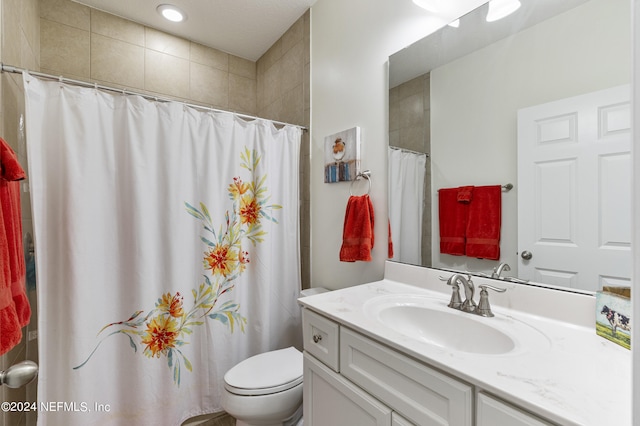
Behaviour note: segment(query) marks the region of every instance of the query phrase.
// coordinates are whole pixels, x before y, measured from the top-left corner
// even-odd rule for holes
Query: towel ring
[[[367,196],[370,192],[372,183],[370,175],[371,174],[369,170],[366,170],[362,172],[357,174],[355,179],[351,182],[350,189],[350,195],[353,196],[353,184],[361,178],[365,178],[367,180],[368,184],[368,188],[366,194]]]

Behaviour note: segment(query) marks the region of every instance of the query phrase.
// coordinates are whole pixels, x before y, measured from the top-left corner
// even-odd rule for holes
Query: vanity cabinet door
[[[473,426],[473,402],[474,394],[472,386],[433,369],[345,327],[341,327],[340,344],[340,368],[341,374],[386,404],[408,420],[420,426]],[[490,426],[503,426],[497,422]]]
[[[305,352],[304,357],[303,411],[304,426],[391,426],[392,413],[390,409],[341,376],[337,374],[312,356]]]
[[[304,349],[335,371],[339,372],[339,325],[336,323],[308,309],[303,309],[302,313],[303,323],[303,343]]]
[[[477,401],[477,426],[494,426],[498,425],[521,426],[553,426],[553,424],[530,414],[516,407],[501,401],[479,391]]]

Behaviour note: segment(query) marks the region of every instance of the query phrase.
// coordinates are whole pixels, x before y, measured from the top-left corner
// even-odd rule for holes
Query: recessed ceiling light
[[[173,22],[180,22],[186,20],[186,14],[180,10],[180,9],[173,5],[167,4],[162,4],[157,7],[157,11],[166,19]]]

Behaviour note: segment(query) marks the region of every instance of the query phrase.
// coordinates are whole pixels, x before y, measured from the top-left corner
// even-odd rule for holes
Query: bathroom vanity
[[[443,271],[387,262],[384,280],[299,299],[303,309],[304,362],[304,419],[307,426],[342,425],[451,425],[455,426],[584,425],[612,424],[622,426],[631,424],[631,352],[597,336],[594,329],[595,298],[590,295],[556,291],[477,277],[472,278],[475,285],[489,284],[508,289],[504,294],[490,293],[490,301],[495,317],[486,318],[448,308],[451,289],[441,279],[451,275]]]

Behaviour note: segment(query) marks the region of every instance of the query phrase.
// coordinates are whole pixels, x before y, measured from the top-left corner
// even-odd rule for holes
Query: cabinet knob
[[[322,336],[318,334],[314,335],[313,334],[313,339],[314,343],[317,343],[322,340]]]

